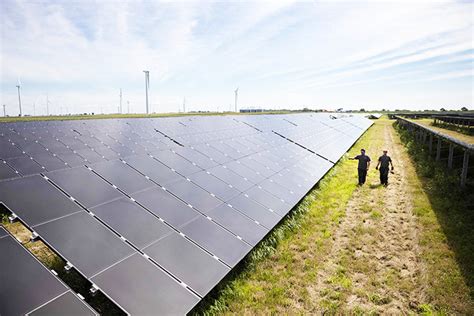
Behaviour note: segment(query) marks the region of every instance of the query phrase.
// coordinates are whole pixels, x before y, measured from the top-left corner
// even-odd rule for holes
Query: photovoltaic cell
[[[177,228],[190,221],[200,215],[200,214],[181,201],[176,198],[169,193],[160,188],[154,188],[137,193],[132,196],[135,200],[152,212],[173,226]]]
[[[128,164],[140,172],[161,185],[163,185],[169,182],[175,181],[183,177],[173,171],[168,167],[156,160],[147,155],[138,155],[136,156],[127,157],[125,160]]]
[[[57,298],[36,310],[26,315],[43,316],[62,316],[66,314],[68,315],[81,316],[94,315],[98,315],[94,312],[78,298],[70,292],[66,292],[66,293]]]
[[[264,180],[266,178],[258,172],[244,165],[238,161],[233,161],[226,164],[226,167],[235,173],[245,178],[246,178],[253,183],[256,184]]]
[[[191,175],[188,177],[195,183],[207,191],[213,194],[221,200],[226,201],[240,194],[241,192],[230,186],[226,183],[210,174],[209,175],[206,171],[202,171]]]
[[[124,191],[129,194],[132,194],[139,191],[155,186],[154,184],[129,166],[118,160],[111,161],[103,162],[90,166],[93,170],[103,177],[108,181]]]
[[[38,174],[45,171],[41,166],[29,157],[25,155],[16,158],[6,159],[7,163],[24,176],[36,174]]]
[[[63,190],[73,197],[83,205],[88,208],[119,198],[124,196],[119,191],[115,189],[98,176],[88,169],[84,167],[75,168],[52,172],[47,173],[46,176],[50,179]]]
[[[18,174],[10,167],[4,162],[0,160],[0,181],[3,180],[15,178],[20,176]]]
[[[146,248],[143,251],[152,258],[165,269],[181,280],[185,281],[188,285],[202,296],[205,296],[230,270],[230,269],[188,240],[177,233],[172,233],[161,240]]]
[[[36,176],[26,177],[0,182],[0,201],[4,203],[10,210],[16,214],[30,226],[32,226],[64,216],[76,212],[81,211],[80,207],[69,199],[61,192],[40,176]]]
[[[182,157],[168,150],[163,151],[159,151],[153,153],[154,158],[171,168],[172,168],[181,174],[186,176],[196,172],[198,172],[202,169],[188,161]]]
[[[199,300],[198,298],[149,261],[139,254],[135,254],[92,278],[92,281],[102,290],[110,296],[123,308],[132,315],[148,315],[156,312],[171,315],[185,315]]]
[[[245,214],[249,217],[257,221],[267,228],[270,229],[278,223],[281,217],[276,214],[272,212],[267,208],[261,205],[249,198],[243,194],[242,194],[227,202],[233,207],[237,209]]]
[[[244,178],[228,169],[223,167],[224,166],[218,166],[209,170],[208,171],[215,176],[220,179],[236,188],[238,190],[242,192],[253,186],[253,183],[244,179]]]
[[[182,200],[195,207],[202,212],[205,213],[222,203],[223,202],[214,197],[209,193],[194,184],[186,179],[180,180],[166,185],[166,189],[173,193]]]
[[[202,154],[197,151],[187,147],[178,147],[173,150],[176,152],[181,156],[194,163],[203,169],[213,168],[211,167],[217,166],[217,163],[213,161],[208,157]]]
[[[221,204],[221,205],[212,210],[208,214],[208,216],[221,225],[236,235],[241,237],[245,241],[253,246],[257,244],[268,232],[268,230],[254,221],[245,216],[236,210],[230,207],[226,204]]]
[[[263,205],[270,209],[274,210],[278,215],[282,216],[286,215],[290,210],[291,206],[287,204],[283,201],[275,196],[269,193],[261,188],[254,186],[245,192],[250,198]]]
[[[134,253],[133,249],[121,240],[112,232],[87,213],[88,212],[82,211],[66,217],[43,224],[35,227],[35,231],[50,245],[77,268],[83,274],[89,278],[122,259]]]
[[[128,198],[123,198],[97,206],[91,210],[95,215],[123,236],[138,248],[142,248],[148,245],[171,232],[171,229],[155,217]]]
[[[236,265],[251,249],[251,247],[219,226],[204,217],[200,216],[188,224],[182,227],[181,229],[183,233],[207,250],[220,258],[227,264],[232,267]]]
[[[23,156],[23,155],[22,151],[8,141],[0,139],[0,158],[5,159],[18,157]]]
[[[60,169],[69,168],[68,167],[64,162],[57,158],[45,152],[46,153],[33,154],[33,158],[42,166],[43,166],[47,169],[45,170],[51,171]]]

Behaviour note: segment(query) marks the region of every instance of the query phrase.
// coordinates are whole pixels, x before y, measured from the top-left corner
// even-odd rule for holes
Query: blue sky
[[[187,110],[233,110],[234,97],[233,92],[239,86],[239,107],[354,109],[404,108],[408,109],[473,108],[474,4],[470,1],[319,1],[305,2],[283,1],[226,2],[195,1],[177,2],[134,1],[68,1],[60,2],[3,0],[0,14],[1,36],[1,56],[0,102],[7,105],[7,114],[18,115],[17,82],[21,80],[23,111],[27,114],[46,114],[46,94],[50,99],[50,113],[83,112],[117,112],[119,101],[119,89],[123,89],[123,111],[127,112],[127,100],[130,105],[130,112],[145,112],[144,69],[150,70],[150,96],[153,112],[176,112],[182,109],[184,96]]]

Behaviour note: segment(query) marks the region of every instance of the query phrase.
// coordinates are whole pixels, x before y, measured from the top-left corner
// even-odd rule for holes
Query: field
[[[193,314],[307,314],[311,313],[348,314],[474,314],[474,215],[472,211],[474,192],[457,189],[457,179],[427,157],[423,150],[413,144],[409,135],[399,130],[384,116],[375,123],[325,177],[273,231],[193,310]],[[19,223],[9,224],[5,216],[2,222],[15,236],[47,266],[59,271],[64,263],[40,242],[29,242],[29,232]],[[387,149],[394,162],[395,170],[389,177],[389,187],[379,186],[378,173],[375,169],[376,161],[383,149]],[[346,158],[356,156],[361,148],[365,148],[372,161],[366,185],[357,187],[357,163]],[[105,314],[115,312],[104,297],[86,296],[87,301],[95,308]],[[66,279],[76,291],[87,292],[87,284],[81,284],[75,276],[60,272],[60,276]]]

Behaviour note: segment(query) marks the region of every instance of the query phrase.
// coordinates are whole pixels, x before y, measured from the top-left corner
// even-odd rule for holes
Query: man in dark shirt
[[[358,177],[359,185],[363,185],[365,183],[366,179],[367,172],[370,166],[370,162],[371,160],[369,156],[365,155],[365,149],[361,149],[361,155],[359,155],[353,158],[348,158],[351,160],[358,160]]]
[[[389,166],[391,166],[391,170],[393,171],[394,169],[393,164],[391,158],[387,154],[387,150],[383,150],[383,155],[379,157],[378,162],[376,169],[379,169],[380,173],[380,180],[381,184],[387,186],[388,184],[388,180]]]

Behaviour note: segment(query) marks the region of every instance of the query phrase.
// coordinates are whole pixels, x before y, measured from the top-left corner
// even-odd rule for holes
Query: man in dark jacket
[[[393,164],[391,158],[387,154],[387,150],[383,150],[383,155],[379,157],[378,162],[376,169],[379,169],[380,173],[380,180],[381,184],[387,186],[388,184],[388,180],[389,166],[391,166],[391,170],[393,171],[394,169]]]
[[[365,183],[366,179],[367,172],[370,166],[370,162],[371,160],[369,156],[365,155],[365,149],[361,149],[361,155],[359,155],[353,158],[348,158],[351,160],[358,160],[358,179],[359,185],[363,185]]]

